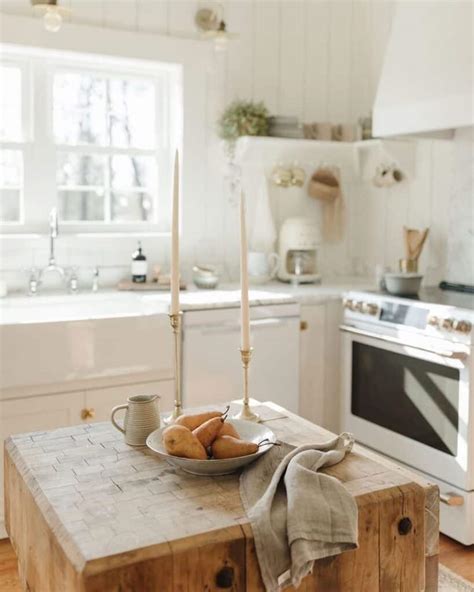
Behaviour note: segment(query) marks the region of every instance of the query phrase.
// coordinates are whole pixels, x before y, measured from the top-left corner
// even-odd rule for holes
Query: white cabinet
[[[128,397],[135,395],[160,395],[160,411],[168,411],[172,410],[174,402],[174,380],[167,381],[157,381],[142,383],[123,385],[106,388],[87,390],[85,393],[85,403],[83,411],[84,420],[88,422],[93,421],[106,421],[110,420],[110,414],[111,410],[114,406],[126,403]]]
[[[339,431],[340,347],[339,332],[338,328],[341,316],[341,304],[339,300],[332,300],[323,304],[307,305],[301,306],[300,359],[300,415],[315,423],[335,432]]]
[[[300,404],[299,411],[302,416],[316,424],[324,425],[324,377],[325,373],[324,362],[324,350],[326,309],[325,305],[301,306],[300,359]]]

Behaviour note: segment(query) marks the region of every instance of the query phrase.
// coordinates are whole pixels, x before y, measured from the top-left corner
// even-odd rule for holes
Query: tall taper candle
[[[245,196],[242,191],[240,203],[240,262],[241,284],[241,349],[247,352],[250,348],[250,325],[249,302],[248,283],[247,248],[246,217],[246,211]]]
[[[179,314],[180,267],[179,262],[179,155],[178,150],[176,150],[174,166],[173,198],[172,213],[172,232],[171,255],[171,303],[170,314]]]

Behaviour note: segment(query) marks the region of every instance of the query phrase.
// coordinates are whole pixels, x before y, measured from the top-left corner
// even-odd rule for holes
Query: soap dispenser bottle
[[[141,242],[138,242],[138,246],[137,250],[133,253],[132,258],[131,268],[132,282],[137,283],[145,283],[147,278],[147,260],[145,255],[143,254],[142,249]]]

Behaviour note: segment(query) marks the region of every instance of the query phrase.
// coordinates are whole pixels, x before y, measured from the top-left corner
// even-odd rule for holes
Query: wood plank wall
[[[208,151],[204,158],[209,173],[206,190],[206,202],[188,210],[189,218],[202,229],[202,240],[183,251],[190,257],[189,268],[195,261],[224,263],[229,276],[238,277],[238,255],[236,226],[237,208],[226,192],[224,159],[215,135],[216,115],[235,97],[263,100],[273,113],[296,115],[303,121],[350,122],[371,111],[394,9],[394,0],[222,0],[229,31],[239,32],[240,40],[232,41],[226,54],[216,55],[208,73],[208,107],[205,115],[208,128]],[[432,284],[445,276],[449,201],[452,184],[452,144],[424,140],[418,145],[416,178],[395,188],[379,190],[348,172],[343,175],[347,213],[347,230],[343,244],[322,247],[321,262],[323,274],[341,275],[355,271],[360,274],[372,274],[376,264],[395,265],[402,252],[402,225],[408,224],[418,227],[430,224],[432,231],[421,264]],[[199,0],[61,0],[63,4],[72,8],[72,22],[170,35],[195,35],[194,15],[198,7],[213,3]],[[0,11],[31,16],[30,0],[0,0]],[[165,263],[168,256],[165,245],[160,254]]]

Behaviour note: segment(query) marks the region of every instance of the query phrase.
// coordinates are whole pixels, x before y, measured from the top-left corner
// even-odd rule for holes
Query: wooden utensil
[[[411,229],[404,226],[404,238],[406,258],[410,260],[418,261],[429,232],[429,227],[423,230]]]

